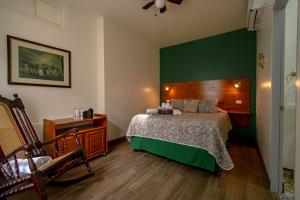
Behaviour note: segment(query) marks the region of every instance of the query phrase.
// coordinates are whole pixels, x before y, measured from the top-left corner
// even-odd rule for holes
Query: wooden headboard
[[[163,84],[163,101],[174,99],[190,99],[188,98],[197,99],[219,99],[218,107],[230,111],[235,111],[250,112],[250,78],[236,78],[238,79],[215,80],[197,81],[185,82],[167,83]],[[243,104],[237,104],[236,100],[241,100]]]

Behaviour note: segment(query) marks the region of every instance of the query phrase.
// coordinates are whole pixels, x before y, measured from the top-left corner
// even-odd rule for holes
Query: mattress
[[[203,169],[207,170],[217,175],[220,167],[216,163],[215,158],[206,151],[206,150],[194,147],[174,143],[153,139],[133,136],[131,139],[131,148],[136,151],[145,151],[155,155],[169,159],[186,165]]]

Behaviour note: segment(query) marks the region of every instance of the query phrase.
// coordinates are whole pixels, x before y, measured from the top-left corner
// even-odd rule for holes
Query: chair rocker
[[[0,172],[2,175],[2,180],[0,183],[0,199],[5,199],[9,196],[29,189],[34,188],[42,200],[47,200],[46,185],[54,180],[54,179],[68,170],[80,164],[84,164],[87,169],[87,174],[83,176],[67,181],[74,182],[79,181],[92,175],[93,174],[85,155],[84,150],[80,145],[79,141],[76,135],[78,129],[73,129],[61,134],[53,140],[45,142],[39,141],[36,133],[25,111],[25,108],[20,98],[15,93],[14,100],[11,100],[0,96]],[[76,150],[68,150],[66,138],[68,136],[72,136],[76,142],[77,146]],[[51,157],[49,162],[43,165],[38,165],[34,161],[36,157],[40,157],[43,156],[49,156]],[[20,166],[21,158],[27,163],[27,168],[29,168],[29,173],[23,172]]]

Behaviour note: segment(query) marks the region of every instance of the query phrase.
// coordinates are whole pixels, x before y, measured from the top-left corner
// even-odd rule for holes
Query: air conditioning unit
[[[247,21],[247,29],[250,31],[254,31],[258,29],[264,9],[270,2],[270,0],[249,0],[248,4]]]

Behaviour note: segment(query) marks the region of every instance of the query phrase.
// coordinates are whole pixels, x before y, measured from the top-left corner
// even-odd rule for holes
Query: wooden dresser
[[[86,153],[87,158],[90,159],[100,155],[104,155],[108,152],[107,131],[107,116],[102,114],[95,114],[93,118],[86,118],[82,120],[74,120],[73,118],[55,119],[54,120],[44,119],[44,129],[43,133],[44,141],[47,141],[53,139],[60,134],[65,132],[72,128],[78,128],[79,130],[78,134],[78,138],[81,144],[84,148]],[[76,143],[72,136],[68,136],[67,139],[67,147],[69,151],[76,148]]]

